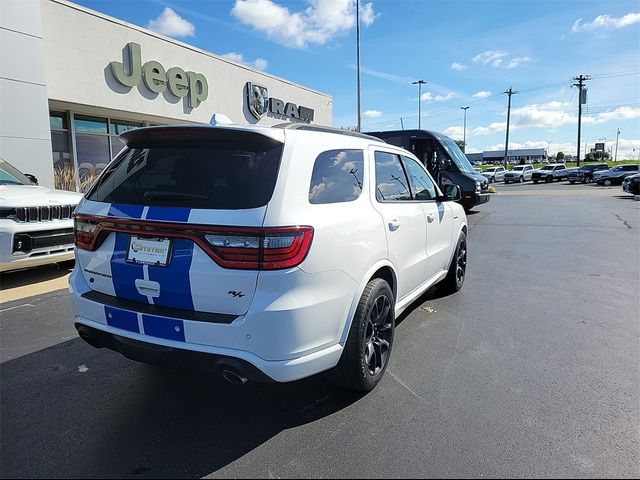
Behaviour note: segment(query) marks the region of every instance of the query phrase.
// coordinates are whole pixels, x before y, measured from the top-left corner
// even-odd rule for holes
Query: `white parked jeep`
[[[75,324],[80,336],[93,346],[110,348],[138,361],[206,366],[220,372],[229,382],[240,383],[252,380],[287,382],[325,371],[339,384],[364,391],[372,389],[383,375],[391,353],[396,317],[428,288],[438,283],[451,293],[461,288],[465,277],[467,226],[458,187],[451,184],[443,195],[420,162],[411,153],[368,136],[315,126],[287,124],[273,127],[243,126],[182,126],[141,128],[121,134],[126,147],[108,166],[76,210],[75,225],[77,260],[70,282],[75,308]]]

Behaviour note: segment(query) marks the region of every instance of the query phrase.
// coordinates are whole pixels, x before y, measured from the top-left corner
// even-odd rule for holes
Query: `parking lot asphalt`
[[[640,477],[640,295],[640,204],[616,187],[525,184],[497,185],[498,195],[469,214],[469,264],[465,287],[457,294],[443,297],[433,288],[399,319],[389,369],[378,387],[366,396],[344,391],[327,384],[320,376],[289,384],[233,386],[202,372],[175,371],[130,362],[112,351],[93,349],[75,336],[67,291],[61,290],[3,303],[0,313],[0,429],[0,477],[228,477],[630,477]]]

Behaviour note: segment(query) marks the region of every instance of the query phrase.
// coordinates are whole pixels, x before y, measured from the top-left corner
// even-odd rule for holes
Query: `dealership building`
[[[533,149],[519,149],[509,150],[507,155],[508,163],[515,164],[519,164],[524,163],[528,164],[539,163],[547,159],[546,149],[542,148],[535,148]],[[467,153],[466,155],[470,162],[481,162],[487,164],[503,163],[505,154],[504,150],[499,151],[486,151],[475,153]]]
[[[332,123],[332,97],[322,93],[226,59],[173,39],[63,0],[0,0],[0,157],[26,173],[34,174],[42,185],[80,189],[83,182],[95,178],[122,147],[118,134],[130,129],[146,125],[210,123],[214,113],[226,115],[233,123],[270,125],[286,122],[300,122],[328,125]]]

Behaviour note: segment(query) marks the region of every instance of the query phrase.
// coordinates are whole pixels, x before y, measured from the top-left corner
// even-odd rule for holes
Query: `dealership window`
[[[50,112],[50,119],[51,138],[52,148],[52,157],[54,169],[54,178],[55,188],[67,190],[76,190],[76,186],[73,173],[74,169],[70,146],[68,117],[66,113],[62,112]]]
[[[123,145],[118,136],[122,132],[143,126],[141,122],[130,122],[112,119],[79,115],[75,115],[74,122],[77,168],[81,191],[85,191],[92,182],[106,167],[112,158],[122,149]]]

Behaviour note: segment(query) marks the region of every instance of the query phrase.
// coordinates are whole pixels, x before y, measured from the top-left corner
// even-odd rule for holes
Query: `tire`
[[[368,283],[364,290],[354,316],[346,343],[337,366],[328,372],[328,377],[331,382],[349,389],[367,392],[372,390],[382,378],[388,364],[392,348],[395,324],[394,298],[392,290],[386,281],[376,277]]]
[[[493,177],[490,179],[490,183],[495,183],[495,177]]]
[[[606,186],[611,186],[612,184],[612,183],[611,179],[606,179],[603,181],[603,185]]]
[[[552,183],[553,181],[553,177],[551,176],[547,176],[545,179],[546,183]]]
[[[574,183],[575,185],[575,181],[569,180],[569,184],[573,185]]]
[[[504,182],[505,184],[509,184],[510,182],[506,180]]]
[[[519,182],[522,183],[524,182],[524,177],[522,176],[519,177]]]
[[[534,184],[537,184],[538,182],[538,180],[536,179],[534,179],[532,180]]]
[[[466,276],[467,254],[467,247],[466,234],[461,231],[456,248],[447,275],[438,286],[444,293],[451,294],[459,291],[462,287]]]
[[[583,184],[587,183],[587,181],[586,177],[582,179],[581,183]]]

